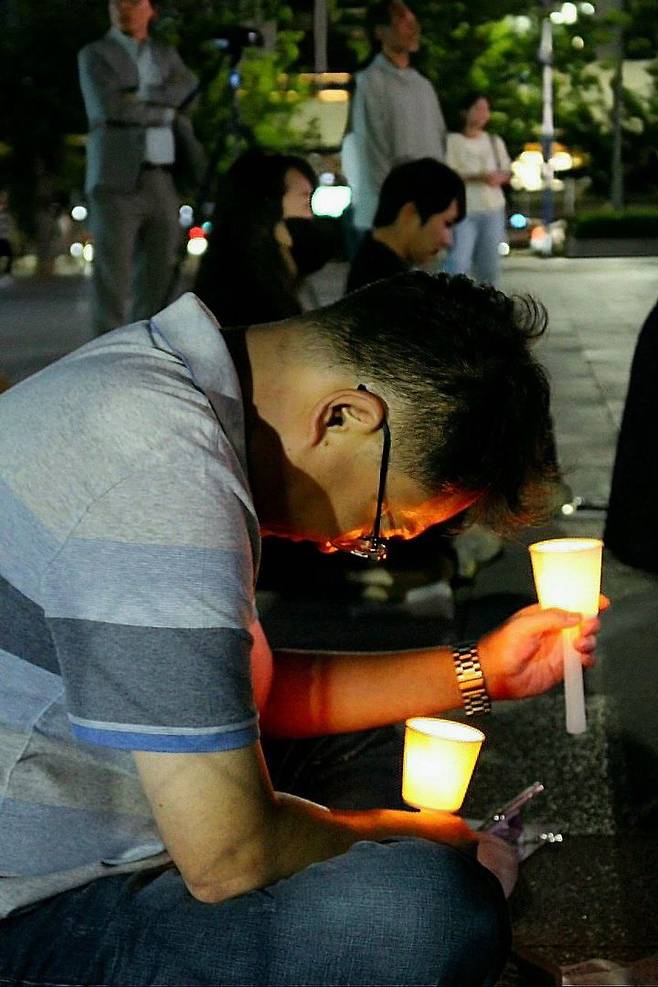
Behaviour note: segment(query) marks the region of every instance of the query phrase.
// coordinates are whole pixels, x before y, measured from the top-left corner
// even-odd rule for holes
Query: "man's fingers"
[[[510,896],[516,882],[518,875],[519,860],[517,848],[510,845],[489,833],[483,833],[479,835],[477,854],[477,858],[481,864],[493,873],[501,883],[506,899]]]
[[[582,620],[582,616],[578,613],[571,612],[555,608],[543,609],[530,607],[518,612],[512,619],[522,621],[526,633],[541,633],[553,630],[559,630],[578,625]]]
[[[536,604],[532,604],[520,609],[515,613],[514,617],[524,616],[540,612],[548,612],[546,611],[542,611],[540,606],[537,602]],[[610,601],[608,597],[600,593],[599,598],[599,613],[605,612],[610,606]],[[597,619],[595,618],[585,618],[588,619]]]

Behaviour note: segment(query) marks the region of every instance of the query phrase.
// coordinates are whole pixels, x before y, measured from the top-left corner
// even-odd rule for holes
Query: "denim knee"
[[[394,848],[397,859],[388,865],[395,876],[396,886],[395,900],[385,913],[391,938],[408,943],[410,952],[415,956],[417,980],[413,983],[465,986],[494,982],[502,969],[509,949],[511,937],[506,903],[498,881],[471,856],[454,848],[420,839],[406,839],[383,844],[387,848]]]
[[[440,985],[444,987],[473,987],[494,982],[503,966],[509,945],[509,926],[504,898],[497,881],[473,859],[451,848],[420,839],[397,838],[376,843],[362,842],[354,845],[346,854],[305,871],[304,881],[308,907],[305,912],[305,931],[314,962],[306,967],[303,980],[288,980],[287,983],[370,985]],[[285,910],[277,909],[279,921],[286,921]],[[288,965],[292,958],[288,950]]]

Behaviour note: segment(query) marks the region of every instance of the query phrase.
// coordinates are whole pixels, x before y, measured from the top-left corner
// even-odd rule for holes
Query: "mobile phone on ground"
[[[507,828],[514,829],[513,822],[520,813],[523,807],[533,798],[544,791],[543,783],[536,781],[520,792],[512,799],[488,813],[477,828],[480,831],[489,831]]]

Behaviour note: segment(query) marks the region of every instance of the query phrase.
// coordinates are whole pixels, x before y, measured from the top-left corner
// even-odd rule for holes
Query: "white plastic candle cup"
[[[416,717],[406,721],[403,769],[402,798],[406,803],[417,808],[432,809],[455,812],[461,807],[485,736],[480,730],[459,722],[427,717]]]
[[[601,576],[602,540],[590,538],[557,538],[534,543],[529,547],[537,592],[541,608],[556,607],[580,613],[584,616],[593,616],[598,613]]]
[[[598,614],[601,574],[602,540],[586,538],[561,538],[542,541],[529,546],[534,578],[540,605],[544,609],[554,607],[581,613],[584,617]],[[574,734],[581,733],[586,729],[586,717],[581,657],[574,647],[574,641],[579,632],[578,627],[565,629],[562,634],[564,661],[564,679],[567,731]]]

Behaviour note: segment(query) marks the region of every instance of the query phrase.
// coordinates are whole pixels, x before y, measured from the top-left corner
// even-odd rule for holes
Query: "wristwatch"
[[[470,642],[456,645],[453,650],[453,657],[459,688],[462,695],[465,713],[469,716],[491,712],[491,701],[485,684],[478,653],[477,642]]]

